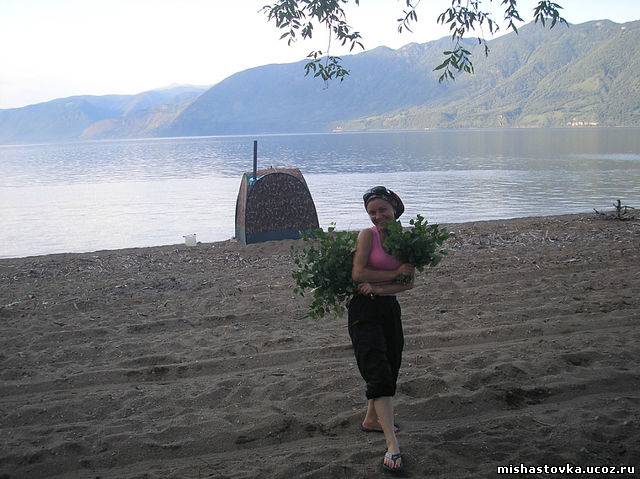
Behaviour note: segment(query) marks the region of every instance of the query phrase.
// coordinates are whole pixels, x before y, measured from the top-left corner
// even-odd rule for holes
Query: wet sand
[[[307,300],[292,293],[290,241],[244,246],[230,241],[188,248],[182,245],[0,260],[1,385],[0,390],[0,478],[291,478],[380,478],[384,447],[383,435],[359,432],[365,400],[364,387],[353,358],[344,317],[314,321],[306,317]],[[452,478],[497,477],[496,466],[521,465],[635,466],[640,471],[640,221],[609,221],[591,214],[448,225],[455,235],[448,243],[450,254],[437,268],[419,275],[415,289],[401,295],[406,346],[395,405],[408,476]]]

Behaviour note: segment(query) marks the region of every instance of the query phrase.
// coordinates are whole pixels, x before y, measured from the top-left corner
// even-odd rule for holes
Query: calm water
[[[301,169],[312,193],[323,227],[335,220],[339,229],[366,227],[368,220],[361,205],[361,193],[374,184],[385,184],[398,192],[406,202],[406,218],[422,212],[431,222],[451,222],[592,211],[592,207],[605,208],[618,198],[630,206],[640,207],[640,129],[475,130],[437,130],[416,132],[259,136],[259,166],[295,166]],[[252,168],[253,137],[208,137],[10,146],[0,146],[0,257],[5,257],[181,243],[185,234],[196,233],[199,241],[208,242],[233,237],[235,205],[241,175]]]

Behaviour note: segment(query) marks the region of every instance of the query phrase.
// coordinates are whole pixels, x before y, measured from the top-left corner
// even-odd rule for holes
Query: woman
[[[413,288],[413,278],[414,268],[409,264],[402,264],[395,258],[384,251],[383,246],[386,224],[400,217],[405,208],[399,196],[383,186],[376,186],[365,193],[363,197],[365,208],[374,226],[359,233],[352,271],[352,278],[358,285],[358,292],[348,305],[349,330],[359,370],[366,383],[367,411],[360,428],[366,432],[383,431],[387,447],[383,462],[383,469],[392,472],[398,472],[403,468],[394,420],[392,398],[395,394],[404,342],[401,321],[401,310],[394,294]]]

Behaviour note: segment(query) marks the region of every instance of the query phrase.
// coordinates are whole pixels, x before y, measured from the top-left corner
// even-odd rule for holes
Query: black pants
[[[366,383],[366,398],[371,399],[395,395],[398,375],[401,363],[401,359],[404,342],[401,320],[401,310],[395,296],[379,296],[371,297],[355,294],[348,306],[348,329],[358,367],[361,374]]]

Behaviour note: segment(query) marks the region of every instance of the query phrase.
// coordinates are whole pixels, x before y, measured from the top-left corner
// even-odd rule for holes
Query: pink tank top
[[[384,251],[381,241],[380,233],[375,226],[371,228],[373,235],[371,248],[368,259],[367,266],[373,269],[382,270],[393,270],[398,268],[401,264],[401,262]]]

